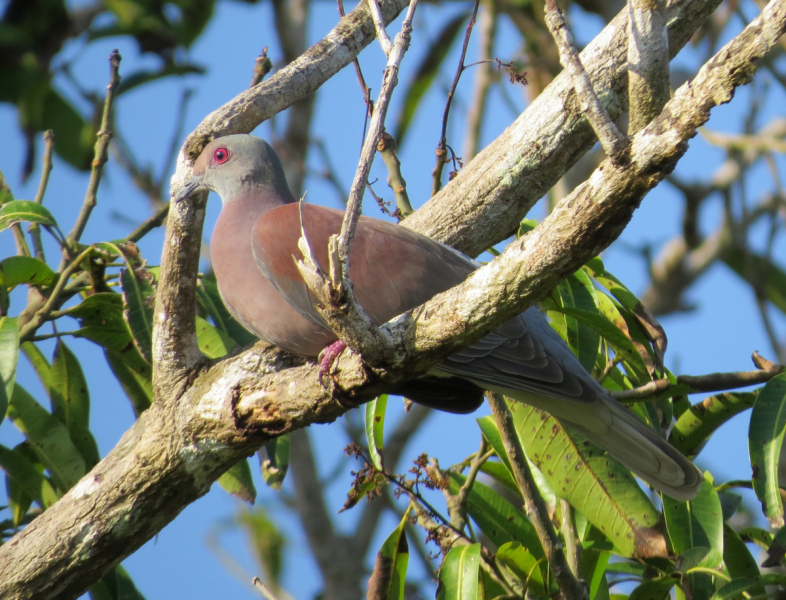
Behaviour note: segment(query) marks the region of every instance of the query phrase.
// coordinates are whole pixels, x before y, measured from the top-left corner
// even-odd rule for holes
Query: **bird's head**
[[[192,175],[176,193],[174,199],[179,202],[194,192],[210,190],[216,192],[225,204],[238,197],[255,196],[261,191],[269,196],[273,194],[283,203],[294,201],[288,187],[280,160],[273,148],[265,141],[257,137],[245,134],[236,134],[215,139],[205,147],[195,163]]]

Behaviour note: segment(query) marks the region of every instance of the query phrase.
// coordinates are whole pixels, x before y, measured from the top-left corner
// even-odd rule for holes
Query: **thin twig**
[[[493,64],[499,64],[492,60],[494,53],[494,47],[497,37],[497,0],[486,0],[483,6],[484,10],[481,15],[479,48],[480,46],[480,60],[464,67],[466,68],[480,64],[480,68],[476,71],[472,98],[469,105],[469,112],[467,116],[467,130],[464,143],[463,158],[467,161],[471,160],[480,149],[482,128],[486,111],[487,101],[493,82],[499,78],[494,73]]]
[[[304,230],[298,244],[305,260],[297,262],[298,268],[311,289],[318,297],[322,305],[320,312],[339,335],[351,348],[362,348],[364,357],[371,364],[383,362],[392,352],[393,346],[380,332],[356,300],[349,279],[349,260],[352,241],[361,210],[362,201],[378,140],[383,130],[384,122],[393,91],[398,81],[398,70],[410,41],[413,15],[419,1],[413,0],[410,4],[400,32],[397,35],[389,55],[382,86],[363,147],[351,189],[339,237],[331,236],[329,243],[329,281],[324,276],[313,259]]]
[[[562,549],[562,545],[552,525],[545,502],[539,492],[516,433],[511,415],[501,395],[489,391],[487,398],[498,427],[515,478],[524,499],[526,511],[532,522],[545,551],[550,568],[565,599],[570,600],[587,599],[588,590],[585,584],[572,573]]]
[[[255,60],[253,74],[249,87],[253,87],[259,84],[264,78],[273,68],[273,63],[267,55],[268,48],[266,45],[262,50],[260,54]]]
[[[90,179],[82,208],[73,228],[66,239],[70,243],[78,242],[82,234],[93,209],[97,203],[97,192],[100,182],[104,165],[107,161],[108,147],[113,135],[111,127],[111,112],[116,92],[120,82],[119,70],[121,55],[115,49],[109,56],[110,70],[110,82],[107,87],[107,93],[105,99],[100,129],[97,134]]]
[[[52,157],[54,148],[55,135],[53,130],[46,130],[43,135],[44,145],[43,166],[38,190],[34,200],[38,204],[42,204],[51,171],[53,167]],[[31,236],[33,243],[33,250],[36,258],[44,262],[45,258],[39,223],[31,223],[28,230]]]
[[[480,0],[476,0],[474,6],[472,15],[466,29],[458,66],[447,98],[442,120],[442,127],[440,140],[435,151],[437,157],[435,167],[432,173],[432,196],[436,194],[441,188],[442,169],[447,162],[447,143],[446,136],[449,114],[453,98],[462,73],[466,68],[464,63],[472,30],[476,21]]]
[[[368,0],[368,3],[374,24],[377,38],[385,55],[389,58],[390,54],[393,49],[393,45],[386,31],[384,20],[381,11],[381,9],[377,0]]]
[[[137,242],[148,233],[154,229],[164,224],[169,213],[170,203],[165,203],[158,210],[135,229],[126,237],[127,241]]]
[[[33,318],[20,329],[19,338],[21,343],[28,340],[33,334],[48,318],[54,309],[71,276],[80,266],[82,262],[88,258],[96,250],[91,246],[86,249],[68,264],[58,275],[58,279],[49,297],[43,307],[35,314]]]
[[[621,133],[599,101],[588,75],[580,60],[573,36],[568,27],[561,11],[554,0],[546,0],[545,19],[548,27],[558,46],[560,57],[560,62],[571,75],[579,104],[583,113],[595,132],[604,150],[614,164],[620,164],[625,161],[630,144],[629,140]]]
[[[714,392],[740,388],[765,383],[786,370],[786,366],[776,364],[773,368],[750,371],[716,373],[698,376],[678,376],[675,384],[666,379],[654,380],[642,386],[629,390],[615,391],[610,393],[618,400],[625,401],[641,400],[669,392],[682,394]]]
[[[396,153],[396,143],[393,137],[384,130],[378,140],[377,149],[381,155],[388,171],[388,185],[392,190],[396,199],[397,211],[399,218],[403,218],[414,212],[409,199],[406,188],[406,182],[401,172],[401,164]]]

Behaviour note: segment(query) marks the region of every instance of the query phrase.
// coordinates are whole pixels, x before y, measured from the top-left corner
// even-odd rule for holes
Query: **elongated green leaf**
[[[488,460],[483,463],[480,468],[480,471],[504,486],[512,492],[516,494],[520,494],[520,491],[515,480],[506,465],[500,462]]]
[[[259,456],[262,474],[265,481],[269,487],[276,490],[280,490],[288,470],[291,443],[290,434],[286,433],[271,440],[259,451]]]
[[[4,230],[12,225],[23,221],[39,223],[48,226],[57,226],[55,219],[47,209],[41,205],[31,201],[21,200],[13,200],[2,205],[0,209],[0,230]]]
[[[229,493],[251,504],[254,503],[256,496],[256,490],[254,485],[250,467],[248,463],[247,459],[242,459],[219,477],[218,482],[221,487]]]
[[[628,336],[604,316],[600,314],[572,307],[560,307],[559,311],[584,323],[599,333],[614,349],[615,353],[623,359],[624,363],[632,369],[632,374],[641,382],[645,382],[651,379],[646,365],[634,344]]]
[[[524,513],[491,488],[475,480],[467,498],[467,512],[495,545],[500,546],[508,542],[518,541],[527,548],[539,559],[544,556],[541,544],[532,524]],[[461,474],[450,472],[450,492],[456,494],[467,478]]]
[[[674,552],[682,555],[694,547],[709,547],[716,551],[721,556],[723,552],[723,522],[721,504],[717,493],[711,481],[707,480],[702,483],[700,491],[696,498],[689,502],[676,500],[663,496],[663,506],[668,532]]]
[[[200,350],[209,358],[216,359],[224,356],[236,347],[235,342],[227,335],[200,317],[196,316],[196,325],[197,339]]]
[[[451,549],[445,558],[439,572],[437,595],[438,600],[477,600],[479,591],[480,547],[479,543],[466,546],[458,546]]]
[[[768,573],[753,577],[742,577],[733,579],[719,588],[712,597],[712,600],[744,600],[748,598],[759,597],[765,597],[765,590],[764,586],[782,586],[786,585],[786,574],[780,573]]]
[[[525,547],[518,542],[508,542],[499,548],[496,555],[498,561],[517,576],[529,593],[541,598],[547,597],[542,570],[542,564],[546,558],[537,558]]]
[[[783,510],[778,481],[778,463],[786,427],[786,372],[773,378],[760,390],[752,411],[749,429],[749,449],[753,474],[753,486],[767,519],[774,528],[784,526]]]
[[[0,376],[2,379],[2,384],[0,387],[0,422],[4,419],[14,387],[16,371],[18,361],[19,343],[19,332],[16,318],[6,317],[0,317]]]
[[[732,527],[724,522],[724,551],[723,558],[729,574],[733,578],[749,578],[754,580],[758,579],[761,575],[757,562],[752,555],[746,544]],[[765,592],[764,586],[760,584],[750,589],[752,596],[763,595]]]
[[[76,336],[88,339],[107,349],[122,353],[127,351],[129,345],[133,345],[131,333],[124,319],[123,312],[123,300],[120,294],[107,292],[95,294],[86,298],[78,305],[66,311],[67,315],[79,320],[81,327]]]
[[[216,281],[207,277],[200,277],[197,289],[197,296],[218,330],[223,332],[236,342],[238,346],[247,346],[256,342],[258,338],[248,331],[234,319],[224,305],[220,295]]]
[[[152,275],[144,269],[136,269],[127,268],[120,271],[120,278],[125,306],[124,315],[134,340],[142,355],[148,362],[152,362],[153,303],[155,296],[155,292]]]
[[[86,472],[84,458],[74,444],[64,424],[58,419],[45,410],[42,406],[19,385],[16,384],[9,408],[8,416],[26,437],[32,449],[51,474],[56,485],[64,492],[71,488]]]
[[[743,540],[752,542],[766,550],[770,547],[773,539],[773,533],[759,527],[752,527],[745,527],[739,531],[739,535]]]
[[[40,349],[34,342],[24,342],[20,348],[27,358],[37,375],[44,389],[49,389],[50,375],[51,367],[49,362]]]
[[[405,92],[401,112],[397,117],[394,137],[400,147],[402,144],[423,97],[431,86],[442,64],[458,34],[469,15],[463,12],[448,22],[427,51],[412,81]]]
[[[500,479],[501,483],[508,485],[508,481],[512,482],[513,487],[511,488],[517,495],[521,496],[521,492],[514,478],[509,459],[494,419],[490,415],[476,420],[484,437],[488,442],[503,462],[500,466],[507,470],[507,478]],[[550,509],[554,507],[556,503],[556,497],[547,480],[537,467],[527,457],[527,461],[538,489],[541,495]],[[494,472],[495,466],[489,466],[489,471],[483,470],[490,474]]]
[[[7,494],[7,508],[11,514],[11,519],[14,527],[19,527],[23,521],[34,501],[17,482],[6,475],[5,479]],[[6,528],[0,525],[1,530]]]
[[[670,441],[677,449],[690,458],[696,457],[716,429],[741,412],[753,406],[757,397],[757,392],[727,392],[708,397],[701,402],[694,405],[679,417],[670,436]]]
[[[42,487],[45,479],[30,461],[21,453],[0,444],[0,466],[5,472],[7,477],[17,485],[33,500],[43,506],[43,502]]]
[[[786,554],[786,527],[781,527],[774,536],[772,542],[767,550],[767,559],[762,564],[763,567],[768,568],[778,567],[782,563],[783,559]]]
[[[57,343],[50,373],[50,383],[49,392],[53,415],[59,419],[67,428],[75,445],[80,451],[85,460],[87,471],[99,462],[99,455],[96,443],[89,429],[89,414],[90,404],[87,383],[78,360],[61,338]]]
[[[143,358],[136,347],[131,347],[132,357],[129,361],[129,351],[125,355],[109,350],[105,350],[105,357],[113,373],[131,402],[135,416],[137,417],[152,404],[153,399],[152,374],[152,368]]]
[[[714,549],[706,547],[697,546],[689,549],[678,557],[677,564],[679,570],[687,576],[683,578],[682,585],[688,595],[694,600],[709,600],[714,593],[715,589],[714,575],[706,570],[716,571],[720,576],[726,575],[722,555]]]
[[[382,395],[366,404],[365,411],[365,429],[370,459],[377,470],[383,470],[383,452],[385,416],[387,404],[388,395]]]
[[[562,281],[556,289],[554,295],[559,301],[559,307],[570,307],[579,309],[589,312],[599,314],[597,294],[591,280],[583,270],[579,270]],[[583,366],[588,372],[592,372],[596,362],[600,341],[600,335],[593,328],[571,316],[566,316],[566,341]]]
[[[105,598],[109,600],[146,600],[139,591],[128,574],[121,565],[104,575],[100,582],[90,588],[91,600],[102,600]]]
[[[54,273],[50,267],[42,261],[34,257],[22,256],[12,256],[0,261],[0,281],[10,288],[21,284],[40,285],[47,285],[53,282],[54,277]]]
[[[373,571],[368,584],[368,598],[395,600],[405,600],[405,581],[409,557],[408,546],[404,528],[408,521],[408,513],[404,517],[396,528],[386,539],[378,553]]]
[[[660,577],[654,578],[644,582],[635,589],[629,596],[629,600],[662,600],[667,597],[674,586],[680,579],[679,573],[674,573]]]
[[[538,467],[558,496],[565,499],[608,537],[622,555],[635,557],[666,556],[665,538],[656,529],[659,519],[659,513],[627,469],[605,452],[576,434],[569,435],[558,421],[542,411],[515,401],[508,401],[509,406],[517,432],[530,460]]]

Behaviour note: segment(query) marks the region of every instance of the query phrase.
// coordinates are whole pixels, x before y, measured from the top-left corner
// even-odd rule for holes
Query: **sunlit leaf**
[[[47,285],[52,283],[55,274],[47,264],[40,260],[34,257],[24,256],[11,256],[0,261],[0,281],[10,288],[21,284],[40,285]]]
[[[276,490],[280,490],[288,470],[289,464],[291,439],[289,432],[274,438],[266,443],[258,453],[263,477],[268,486]]]
[[[480,543],[470,545],[462,545],[452,548],[445,557],[439,572],[437,595],[437,600],[477,600],[479,589],[480,549]]]
[[[250,467],[248,463],[247,459],[242,459],[235,464],[218,478],[219,485],[227,492],[251,504],[254,503],[256,496],[256,490],[254,485]]]
[[[705,480],[702,484],[700,491],[696,498],[688,502],[676,500],[663,496],[663,508],[670,540],[675,553],[682,554],[695,547],[710,547],[722,556],[723,550],[723,519],[721,505],[716,491],[711,481]]]
[[[196,318],[196,327],[197,339],[200,350],[209,358],[216,359],[224,356],[236,347],[235,343],[228,335],[216,328],[198,315]]]
[[[14,200],[4,204],[0,209],[0,230],[4,230],[13,225],[20,222],[33,222],[48,226],[56,226],[57,224],[54,218],[48,210],[40,204],[31,201],[21,200]]]
[[[365,404],[365,429],[369,453],[373,465],[379,470],[383,470],[383,453],[384,431],[385,416],[387,404],[388,395],[383,395]]]
[[[68,491],[86,472],[84,458],[74,444],[68,431],[61,421],[47,411],[19,385],[16,384],[9,408],[8,416],[26,437],[37,456],[50,472],[55,483],[62,491]]]
[[[9,317],[0,317],[0,378],[2,378],[2,385],[0,385],[0,423],[5,416],[15,383],[16,370],[18,361],[19,343],[19,333],[17,319]]]
[[[409,553],[405,529],[409,517],[407,513],[396,528],[386,539],[378,552],[374,567],[368,583],[368,598],[394,600],[405,600],[405,583]]]
[[[529,594],[534,594],[538,597],[543,598],[547,597],[542,570],[542,564],[546,558],[537,558],[524,546],[518,542],[508,542],[499,547],[496,556],[497,560],[514,574],[523,583]]]
[[[752,411],[749,429],[749,449],[753,474],[753,487],[771,526],[780,527],[784,525],[783,508],[778,480],[778,465],[786,424],[786,372],[773,378],[760,390]]]
[[[637,557],[666,556],[665,539],[657,528],[660,518],[659,513],[628,470],[607,453],[577,434],[569,435],[559,421],[539,410],[515,401],[508,401],[509,406],[517,432],[530,460],[539,468],[556,494],[565,499],[611,540],[619,552],[625,556]]]
[[[670,436],[670,442],[685,455],[692,458],[699,454],[716,429],[741,412],[753,406],[757,397],[757,392],[727,392],[711,396],[694,405],[679,417]]]

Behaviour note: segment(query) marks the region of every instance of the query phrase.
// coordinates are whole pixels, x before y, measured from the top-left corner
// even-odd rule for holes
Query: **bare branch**
[[[629,144],[629,140],[620,132],[599,100],[588,74],[580,60],[573,36],[569,29],[562,13],[554,0],[547,0],[545,11],[546,23],[557,44],[560,56],[560,62],[571,75],[581,109],[595,132],[606,154],[617,164],[624,162]]]

